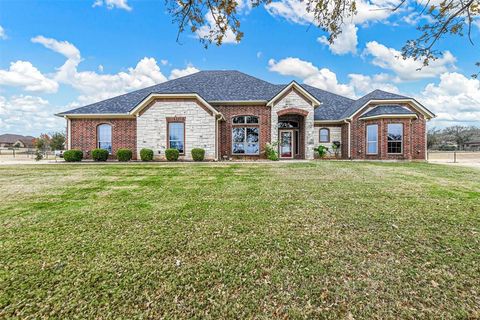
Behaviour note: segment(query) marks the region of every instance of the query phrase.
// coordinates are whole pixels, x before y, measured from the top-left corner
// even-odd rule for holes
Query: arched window
[[[112,151],[112,126],[109,124],[102,124],[97,126],[97,147],[103,149],[108,150],[109,153],[113,152]]]
[[[287,120],[289,121],[279,121],[278,124],[278,128],[299,128],[299,123],[297,121],[293,121]]]
[[[232,118],[232,153],[239,155],[259,155],[259,119],[255,116],[246,115],[244,116],[236,116]]]
[[[321,128],[319,132],[319,142],[323,143],[327,143],[330,142],[330,132],[328,128]]]
[[[233,116],[232,123],[235,124],[258,124],[259,122],[258,117],[254,116],[235,116],[234,118]]]

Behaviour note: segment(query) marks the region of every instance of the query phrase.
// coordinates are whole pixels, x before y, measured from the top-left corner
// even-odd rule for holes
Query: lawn
[[[414,163],[312,162],[295,164],[178,164],[0,166],[0,318],[120,318],[129,319],[152,318],[326,318],[330,319],[447,318],[480,318],[480,170]]]

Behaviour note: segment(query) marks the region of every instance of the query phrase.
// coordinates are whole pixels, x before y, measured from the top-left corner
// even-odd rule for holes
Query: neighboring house
[[[31,136],[26,136],[14,134],[3,134],[1,135],[0,136],[0,147],[5,148],[17,147],[20,148],[32,148],[34,147],[34,143],[35,137]]]
[[[340,142],[339,157],[346,159],[391,159],[424,160],[426,153],[426,122],[435,115],[414,99],[404,96],[376,90],[357,100],[351,99],[293,81],[285,85],[276,85],[237,71],[203,71],[59,114],[67,120],[67,148],[88,151],[98,147],[107,149],[114,155],[119,148],[130,148],[138,158],[141,148],[153,149],[157,158],[164,158],[166,148],[177,148],[184,159],[191,159],[191,148],[205,148],[207,159],[252,159],[265,158],[265,144],[277,141],[280,159],[314,159],[314,147],[323,145],[331,149],[332,142]]]
[[[464,146],[466,150],[471,150],[473,151],[480,150],[480,138],[479,140],[475,140],[471,141],[465,143]]]

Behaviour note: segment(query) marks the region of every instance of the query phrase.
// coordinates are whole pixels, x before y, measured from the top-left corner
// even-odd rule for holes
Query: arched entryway
[[[309,113],[301,109],[289,108],[277,112],[278,118],[278,147],[279,157],[282,159],[305,159],[305,117]]]

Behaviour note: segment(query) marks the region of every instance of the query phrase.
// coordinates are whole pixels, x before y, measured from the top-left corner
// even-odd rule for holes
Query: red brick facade
[[[114,157],[118,149],[125,148],[132,150],[133,154],[133,159],[136,159],[136,118],[130,119],[71,119],[71,144],[70,149],[78,149],[84,151],[84,158],[90,158],[91,151],[97,147],[97,126],[106,123],[112,125],[112,157]]]
[[[372,119],[366,120],[360,119],[362,112],[359,112],[353,119],[351,123],[351,155],[352,159],[377,160],[425,160],[426,136],[425,137],[426,127],[426,121],[424,116],[413,109],[414,108],[408,107],[417,114],[417,118],[390,118]],[[403,124],[403,150],[402,154],[389,154],[387,151],[387,127],[389,123],[399,123]],[[379,129],[378,138],[378,154],[370,155],[366,154],[366,126],[371,124],[377,124]]]
[[[214,106],[224,117],[226,121],[221,121],[219,127],[219,158],[221,159],[225,156],[229,158],[240,159],[254,159],[265,158],[265,144],[271,141],[271,108],[264,105],[257,105],[253,106],[247,105],[224,105],[220,106]],[[251,115],[259,117],[259,125],[260,155],[256,156],[250,155],[246,156],[232,155],[232,117],[242,115]]]
[[[350,121],[350,144],[349,140],[349,124],[334,124],[341,127],[342,139],[341,156],[344,160],[349,158],[348,146],[350,145],[350,155],[351,159],[380,160],[425,160],[426,142],[426,121],[425,116],[406,104],[406,106],[416,113],[417,118],[397,118],[361,119],[360,117],[367,107],[362,110]],[[220,105],[215,107],[226,119],[219,122],[218,133],[218,158],[249,159],[256,159],[265,158],[265,144],[271,141],[271,108],[265,105]],[[91,151],[97,147],[97,125],[107,123],[112,125],[112,159],[119,148],[126,148],[131,149],[135,160],[137,155],[137,129],[136,118],[118,118],[116,119],[71,119],[70,125],[71,139],[70,148],[84,151],[85,158],[89,158]],[[259,156],[251,155],[242,156],[232,154],[232,117],[243,115],[251,115],[259,117],[259,124],[246,124],[242,126],[255,126],[259,128],[259,144],[260,152]],[[387,127],[388,123],[399,123],[403,124],[402,154],[387,154]],[[366,126],[370,124],[377,124],[379,129],[378,136],[378,154],[369,156],[366,152]],[[304,135],[305,129],[305,121],[300,121],[300,154],[297,158],[305,158],[305,142]],[[286,119],[290,116],[282,116]]]

